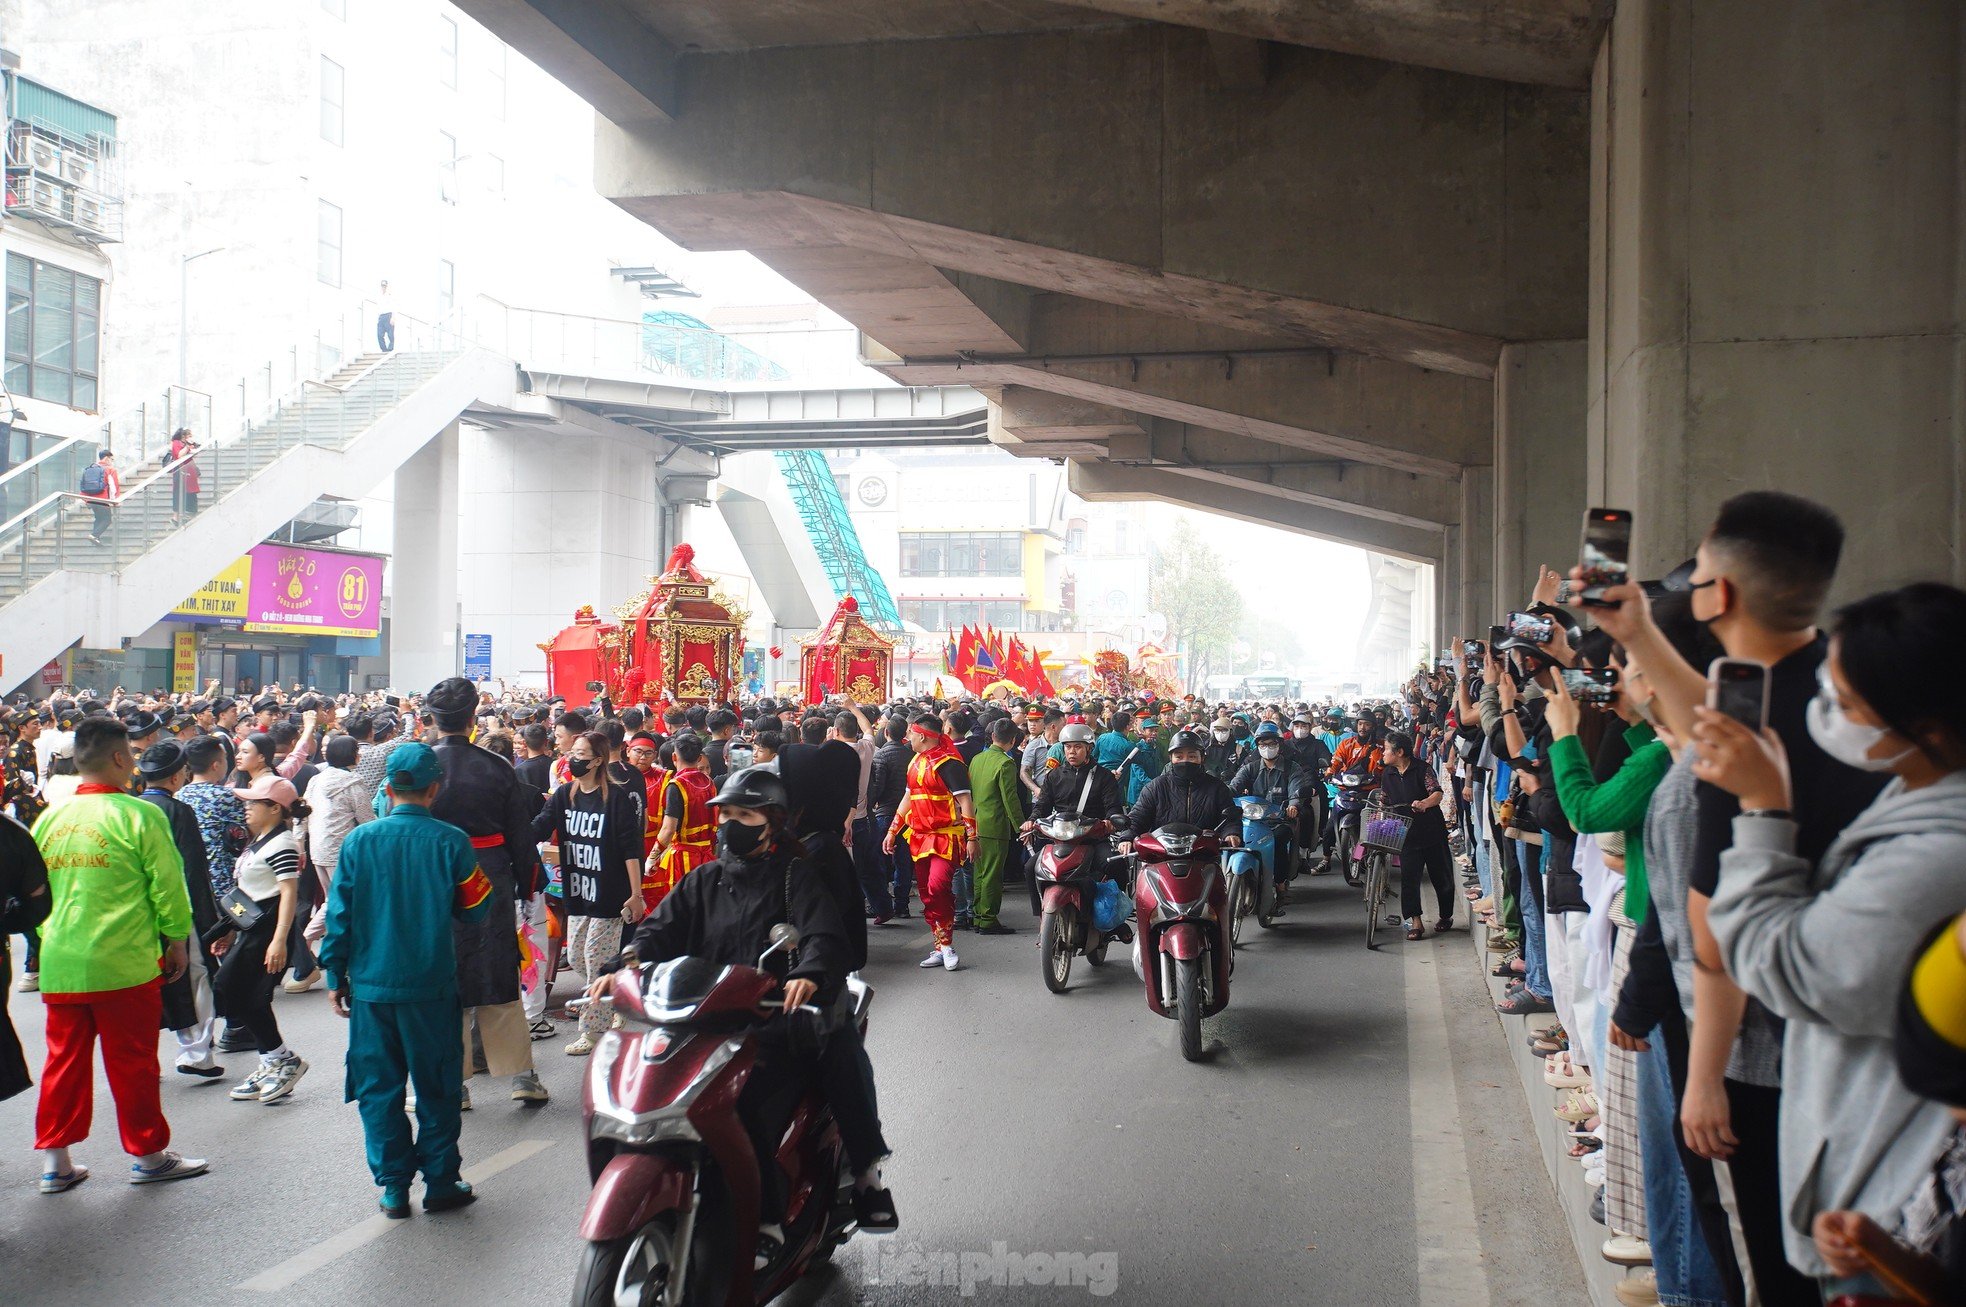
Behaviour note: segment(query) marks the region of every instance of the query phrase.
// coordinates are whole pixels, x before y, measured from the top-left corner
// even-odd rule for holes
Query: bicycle
[[[1376,949],[1376,932],[1379,926],[1391,868],[1404,845],[1412,823],[1411,814],[1396,807],[1375,803],[1365,810],[1360,827],[1360,843],[1365,851],[1362,875],[1367,916],[1366,947],[1370,950]]]

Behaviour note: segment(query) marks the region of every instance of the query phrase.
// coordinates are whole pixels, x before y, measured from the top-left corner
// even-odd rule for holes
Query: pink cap
[[[261,776],[249,786],[234,789],[234,793],[244,801],[265,800],[277,803],[290,812],[300,799],[291,781],[269,773]]]

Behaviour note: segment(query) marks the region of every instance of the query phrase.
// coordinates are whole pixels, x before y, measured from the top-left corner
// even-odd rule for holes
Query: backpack
[[[83,495],[101,495],[107,490],[107,478],[105,470],[100,463],[94,463],[85,468],[81,476],[79,489]]]

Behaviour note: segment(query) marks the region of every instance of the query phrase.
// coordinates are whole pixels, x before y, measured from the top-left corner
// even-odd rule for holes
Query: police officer
[[[467,1071],[471,1065],[471,1034],[474,1024],[482,1041],[488,1074],[513,1077],[513,1099],[542,1104],[549,1097],[533,1066],[529,1026],[523,1014],[516,911],[541,885],[541,874],[531,834],[531,817],[539,802],[506,761],[469,741],[479,701],[475,684],[455,676],[436,684],[424,699],[438,737],[433,748],[444,770],[442,785],[430,807],[431,815],[465,831],[493,888],[493,911],[481,922],[453,922]]]

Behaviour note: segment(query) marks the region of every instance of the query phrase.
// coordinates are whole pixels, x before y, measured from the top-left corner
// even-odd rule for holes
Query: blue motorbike
[[[1239,943],[1245,919],[1253,914],[1262,928],[1271,928],[1282,911],[1275,885],[1279,858],[1284,853],[1279,847],[1279,830],[1288,824],[1284,806],[1251,795],[1234,799],[1242,813],[1242,847],[1228,853],[1224,861],[1229,874],[1228,904],[1232,946]]]

